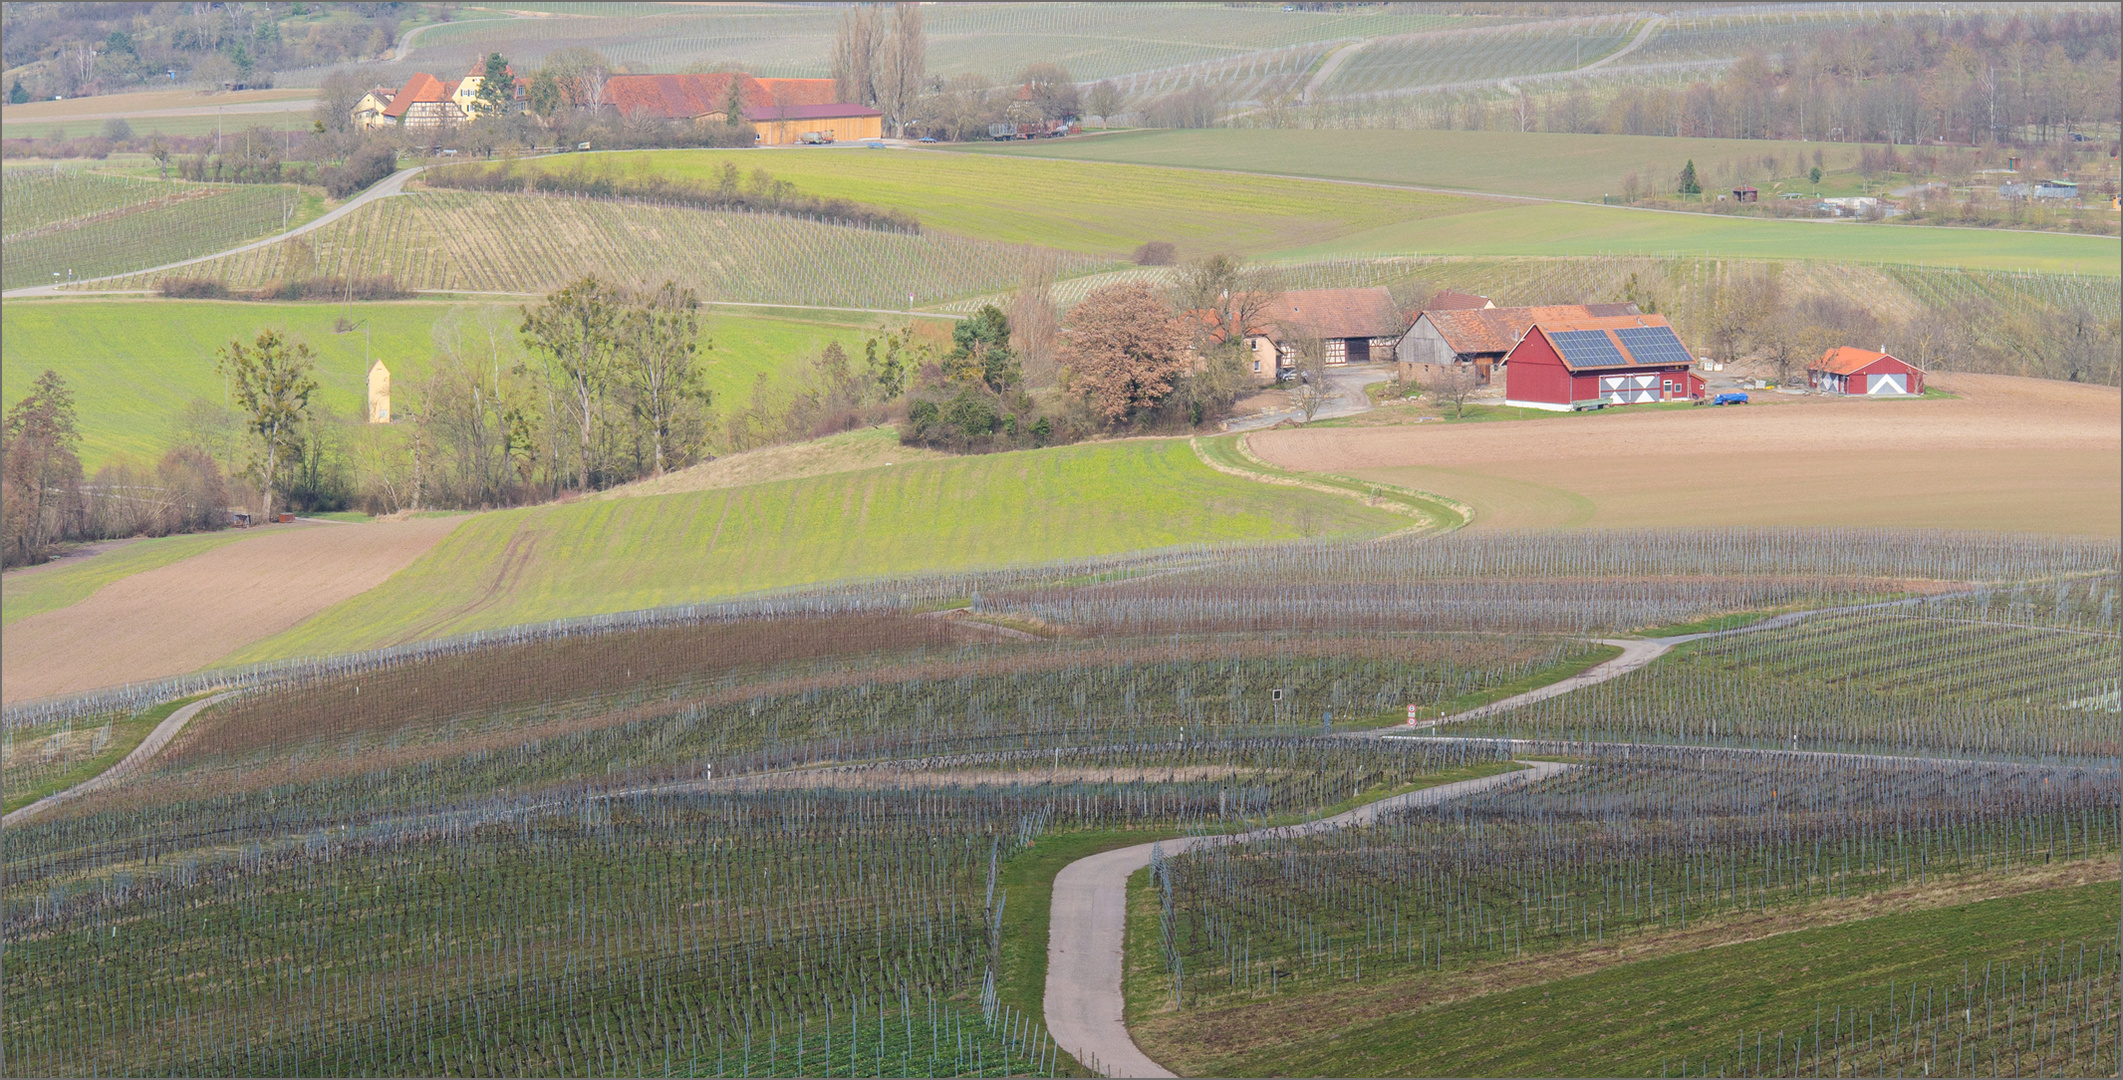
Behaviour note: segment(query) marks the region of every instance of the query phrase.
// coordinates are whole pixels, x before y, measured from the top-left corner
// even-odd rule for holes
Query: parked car
[[[866,148],[873,149],[882,149],[886,148],[886,144],[881,141],[870,141],[866,143]]]
[[[1711,399],[1710,404],[1715,406],[1747,404],[1749,400],[1749,395],[1742,392],[1720,393]]]
[[[919,143],[930,144],[934,144],[939,142],[939,140],[933,136],[926,136],[926,135],[917,140]]]

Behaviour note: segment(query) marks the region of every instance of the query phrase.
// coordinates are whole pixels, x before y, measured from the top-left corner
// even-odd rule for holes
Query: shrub
[[[1133,260],[1140,266],[1169,266],[1175,263],[1176,246],[1172,242],[1152,241],[1140,245],[1133,254]]]
[[[225,283],[216,279],[181,277],[164,277],[157,282],[158,294],[166,298],[185,299],[227,299],[230,294]]]
[[[396,168],[396,150],[390,146],[377,141],[364,146],[343,164],[318,170],[318,178],[333,198],[344,199],[369,187],[392,174]]]

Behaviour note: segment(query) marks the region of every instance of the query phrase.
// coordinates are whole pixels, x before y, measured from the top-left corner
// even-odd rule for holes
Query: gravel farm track
[[[1758,405],[1474,423],[1364,426],[1378,411],[1349,426],[1273,430],[1249,436],[1250,450],[1271,464],[1291,470],[1331,472],[1430,491],[1477,507],[1474,528],[1739,526],[1746,525],[1941,527],[2094,535],[2117,535],[2123,505],[2123,394],[2113,387],[2003,376],[1942,373],[1931,384],[1958,396],[1950,399],[1860,400],[1754,392]]]
[[[421,555],[466,518],[446,517],[357,525],[262,526],[259,535],[115,581],[77,604],[25,618],[9,627],[0,650],[0,699],[8,703],[184,674],[210,664],[243,645],[284,630],[331,605],[373,587]]]

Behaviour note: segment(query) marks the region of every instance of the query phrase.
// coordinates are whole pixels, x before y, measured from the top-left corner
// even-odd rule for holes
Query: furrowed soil
[[[80,602],[11,623],[0,648],[0,700],[10,702],[172,676],[199,669],[249,643],[284,630],[341,601],[372,588],[414,560],[466,519],[453,517],[361,525],[266,526],[264,534],[113,581]]]
[[[1474,528],[1729,526],[1757,525],[1969,528],[2086,535],[2117,535],[2123,506],[2123,395],[2115,388],[2034,379],[1957,373],[1937,375],[1931,385],[1960,396],[1948,399],[1873,400],[1753,394],[1759,403],[1741,407],[1554,415],[1522,421],[1276,430],[1250,437],[1252,451],[1275,466],[1379,480],[1447,496],[1475,507]]]

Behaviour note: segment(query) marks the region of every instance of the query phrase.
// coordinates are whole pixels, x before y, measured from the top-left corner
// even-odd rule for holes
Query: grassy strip
[[[74,763],[60,771],[40,774],[33,772],[34,779],[18,789],[13,782],[24,770],[15,767],[0,772],[8,781],[0,797],[0,813],[7,813],[91,779],[123,760],[163,721],[180,708],[205,696],[201,694],[165,703],[111,724],[112,738],[102,752]],[[18,735],[14,741],[18,747],[26,740]],[[16,748],[11,754],[24,752]]]
[[[2043,943],[2116,934],[2118,884],[2109,880],[1773,933],[1765,937],[1677,949],[1668,955],[1489,990],[1470,982],[1477,994],[1426,1009],[1420,1004],[1454,973],[1398,981],[1396,1015],[1355,1023],[1325,1000],[1276,1010],[1296,1026],[1239,1054],[1216,1055],[1214,1035],[1204,1040],[1199,1057],[1179,1064],[1214,1075],[1434,1075],[1599,1076],[1644,1075],[1660,1061],[1727,1050],[1741,1032],[1811,1029],[1818,1006],[1865,1004],[1885,995],[1889,986],[1961,981],[1965,965],[1979,971],[1988,960],[2019,957]],[[1147,953],[1130,952],[1131,965],[1150,964],[1152,982],[1162,972],[1152,929]],[[1263,1017],[1233,1017],[1224,1022],[1259,1025]],[[1155,918],[1155,893],[1145,886],[1141,892]],[[1197,1013],[1197,1028],[1214,1025]],[[1485,965],[1496,970],[1523,961]]]
[[[1425,529],[1449,530],[1463,526],[1471,520],[1471,509],[1436,495],[1388,484],[1326,474],[1297,472],[1276,467],[1250,454],[1243,444],[1244,435],[1229,435],[1189,440],[1197,455],[1212,468],[1228,474],[1249,475],[1269,482],[1289,484],[1357,499],[1369,505],[1416,517]]]
[[[716,599],[755,590],[874,576],[1044,562],[1198,543],[1376,535],[1397,527],[1403,519],[1319,492],[1273,488],[1212,471],[1179,440],[1135,439],[940,460],[695,492],[550,505],[476,515],[391,579],[231,658],[232,662],[341,651],[542,620]]]
[[[1435,707],[1434,716],[1446,716],[1476,708],[1570,678],[1622,654],[1621,647],[1589,641],[1583,649],[1573,651],[1557,662],[1511,681],[1492,688],[1461,694]],[[1354,723],[1348,726],[1354,729],[1398,726],[1405,723],[1405,713],[1391,715],[1371,723]]]
[[[1660,638],[1725,631],[1751,625],[1771,617],[1775,612],[1749,611],[1724,614],[1690,622],[1645,628],[1634,631],[1636,636],[1647,638]]]
[[[0,625],[9,625],[34,615],[64,608],[86,599],[105,586],[126,577],[171,564],[251,535],[238,530],[143,540],[59,566],[9,574],[0,579]]]

